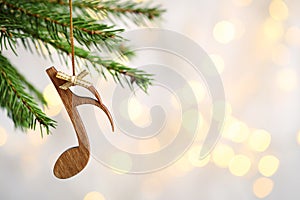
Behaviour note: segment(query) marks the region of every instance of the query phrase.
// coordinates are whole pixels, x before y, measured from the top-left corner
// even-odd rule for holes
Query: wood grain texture
[[[56,78],[57,70],[53,67],[46,69],[47,73],[54,85],[61,99],[70,118],[76,133],[78,140],[78,146],[67,149],[64,153],[62,153],[56,162],[53,170],[55,177],[62,179],[66,179],[71,177],[77,174],[84,169],[87,164],[89,160],[90,154],[90,146],[85,128],[80,116],[76,107],[80,105],[87,104],[95,105],[104,111],[109,119],[114,132],[114,126],[112,118],[110,113],[101,100],[100,96],[96,90],[92,85],[87,88],[96,98],[96,99],[85,97],[78,96],[69,89],[65,90],[58,88],[62,85],[67,82],[63,80]]]

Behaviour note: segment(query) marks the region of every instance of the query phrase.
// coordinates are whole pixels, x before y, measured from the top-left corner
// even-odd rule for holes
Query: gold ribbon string
[[[60,86],[58,87],[64,90],[67,90],[69,87],[77,85],[87,88],[92,85],[91,84],[91,83],[87,81],[83,80],[83,78],[89,73],[85,70],[83,71],[78,75],[76,77],[75,70],[75,60],[74,43],[73,28],[72,5],[72,0],[69,0],[70,18],[70,36],[71,50],[72,66],[72,70],[73,74],[72,76],[60,71],[57,72],[56,77],[62,80],[68,81],[67,82]]]
[[[72,0],[69,0],[70,20],[70,35],[71,51],[72,67],[73,76],[77,75],[75,73],[75,56],[74,43],[73,28],[73,22],[72,11],[73,9],[72,4]]]
[[[60,88],[64,90],[67,90],[69,87],[77,85],[87,88],[92,85],[91,84],[91,83],[82,79],[89,73],[85,70],[78,75],[76,76],[71,76],[63,72],[59,71],[57,72],[56,77],[62,80],[68,81],[59,87]]]

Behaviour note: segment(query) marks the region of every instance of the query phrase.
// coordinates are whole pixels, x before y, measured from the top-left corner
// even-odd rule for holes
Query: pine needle
[[[49,127],[56,127],[56,122],[46,116],[39,107],[34,101],[34,99],[25,89],[29,84],[1,53],[0,56],[0,95],[1,93],[0,102],[0,106],[6,110],[8,116],[12,119],[14,123],[16,128],[21,128],[22,130],[31,129],[35,129],[37,123],[39,123],[41,128],[40,130],[42,135],[42,129],[45,129],[47,134],[49,134]],[[32,89],[30,84],[29,90],[33,90]]]
[[[41,128],[41,134],[46,131],[48,135],[51,127],[55,127],[55,121],[47,117],[38,106],[37,101],[44,105],[46,103],[41,93],[21,74],[15,68],[2,54],[3,51],[10,50],[17,55],[20,44],[30,51],[51,59],[53,48],[61,58],[62,62],[66,62],[71,50],[69,40],[70,31],[69,28],[70,21],[67,0],[0,0],[0,107],[6,110],[7,114],[13,121],[16,127],[23,130],[30,129],[34,129],[38,123]],[[145,3],[139,3],[128,0],[73,0],[73,6],[75,15],[73,19],[74,24],[75,54],[77,61],[82,61],[87,64],[86,67],[92,66],[101,75],[106,78],[109,73],[116,82],[122,85],[127,84],[132,90],[134,83],[146,92],[148,88],[151,84],[153,75],[141,70],[127,66],[111,58],[122,56],[127,59],[131,57],[135,54],[127,47],[121,46],[125,40],[120,35],[125,29],[115,27],[116,22],[123,22],[123,25],[130,21],[137,25],[143,26],[159,18],[164,11],[160,6],[155,6]]]

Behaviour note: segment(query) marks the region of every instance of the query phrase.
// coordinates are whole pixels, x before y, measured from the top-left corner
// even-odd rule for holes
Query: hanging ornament
[[[67,149],[66,151],[62,153],[56,162],[53,170],[55,177],[62,179],[66,179],[71,177],[77,174],[82,171],[87,164],[89,160],[90,154],[90,146],[85,128],[83,123],[78,112],[77,107],[84,104],[90,104],[98,107],[104,111],[108,118],[114,132],[114,126],[112,118],[110,113],[106,106],[103,104],[99,94],[92,84],[87,81],[83,79],[88,73],[85,70],[76,76],[75,71],[75,64],[74,41],[73,33],[72,12],[72,0],[69,0],[70,16],[70,32],[72,63],[72,67],[73,75],[69,75],[63,72],[58,71],[53,67],[47,69],[46,71],[51,80],[55,87],[62,101],[74,127],[78,141],[78,146]],[[96,98],[85,97],[79,96],[75,94],[69,89],[71,86],[76,87],[83,87],[90,91]]]

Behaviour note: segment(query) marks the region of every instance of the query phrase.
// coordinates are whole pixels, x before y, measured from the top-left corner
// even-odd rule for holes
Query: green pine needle
[[[48,135],[50,127],[55,127],[55,122],[44,114],[35,101],[39,102],[44,105],[46,104],[42,94],[19,73],[2,54],[3,51],[10,50],[17,55],[19,46],[22,45],[29,51],[38,53],[46,58],[52,59],[53,50],[67,62],[71,51],[69,39],[70,31],[69,27],[70,23],[69,15],[68,0],[0,0],[0,91],[1,95],[0,102],[0,106],[7,111],[8,116],[13,120],[15,126],[23,130],[30,129],[35,129],[37,123],[39,123],[41,128],[41,134],[44,128]],[[114,24],[121,21],[125,24],[129,21],[142,26],[147,25],[149,21],[153,21],[161,16],[164,11],[160,6],[152,6],[146,3],[139,3],[128,0],[73,0],[74,15],[73,20],[75,45],[75,56],[77,62],[83,62],[88,69],[91,66],[105,78],[110,74],[116,82],[122,85],[127,84],[131,89],[135,84],[146,92],[152,81],[152,75],[138,69],[132,68],[110,58],[121,56],[126,58],[130,58],[135,54],[129,48],[122,45],[126,40],[119,35],[125,30],[121,28],[116,28]]]
[[[0,106],[6,110],[9,117],[14,121],[15,127],[20,128],[23,130],[30,129],[35,129],[37,123],[39,123],[41,128],[41,134],[43,134],[43,129],[45,129],[47,134],[49,134],[49,129],[56,126],[56,122],[46,116],[34,101],[33,97],[29,95],[25,88],[32,91],[31,85],[24,78],[10,63],[1,53],[0,56],[0,95],[1,93],[0,102]],[[34,89],[32,93],[37,93]]]

